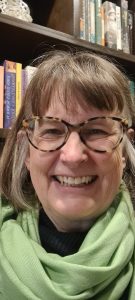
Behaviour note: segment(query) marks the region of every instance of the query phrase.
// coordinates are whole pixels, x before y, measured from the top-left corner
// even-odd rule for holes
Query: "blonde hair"
[[[127,117],[131,127],[134,116],[134,108],[129,89],[129,85],[127,77],[112,63],[108,59],[97,55],[82,51],[74,53],[62,51],[51,51],[38,60],[38,68],[26,91],[19,114],[11,129],[6,142],[1,159],[0,170],[0,191],[6,198],[10,200],[16,209],[25,209],[34,204],[33,199],[35,199],[35,192],[31,182],[29,173],[25,165],[25,161],[29,145],[26,135],[22,133],[22,119],[29,118],[33,115],[37,115],[42,116],[42,112],[45,112],[55,99],[55,102],[58,98],[67,110],[75,105],[72,101],[72,95],[80,95],[83,97],[78,97],[78,101],[83,101],[83,104],[92,105],[101,110],[105,109],[109,111],[117,111],[124,114],[124,117]],[[128,164],[132,165],[133,175],[135,171],[135,151],[128,137],[125,146],[128,157]],[[131,168],[128,169],[129,175],[131,178]]]

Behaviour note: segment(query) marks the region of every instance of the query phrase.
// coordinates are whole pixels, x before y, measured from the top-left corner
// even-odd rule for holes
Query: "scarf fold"
[[[126,300],[135,300],[135,262],[134,258],[135,236],[135,223],[133,210],[128,191],[122,186],[118,195],[110,208],[101,216],[100,216],[87,234],[77,253],[63,257],[56,254],[46,252],[41,245],[38,229],[38,210],[34,210],[19,213],[16,219],[12,217],[14,210],[4,201],[0,209],[0,300],[64,300],[83,300],[87,299],[100,300],[119,300],[128,286],[128,297]]]

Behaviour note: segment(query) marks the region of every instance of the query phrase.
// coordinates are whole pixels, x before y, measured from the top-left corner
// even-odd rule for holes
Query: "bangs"
[[[73,57],[67,53],[66,56],[59,58],[53,62],[51,58],[41,63],[37,72],[32,81],[33,97],[32,104],[32,114],[42,116],[48,109],[51,105],[55,105],[57,108],[57,100],[62,103],[66,110],[75,110],[76,106],[76,101],[73,101],[73,97],[81,104],[87,108],[91,106],[101,110],[114,111],[122,112],[126,104],[126,100],[129,92],[128,87],[128,83],[125,79],[126,77],[120,73],[118,69],[108,61],[98,56],[82,53]],[[83,55],[85,55],[85,60],[83,59]]]

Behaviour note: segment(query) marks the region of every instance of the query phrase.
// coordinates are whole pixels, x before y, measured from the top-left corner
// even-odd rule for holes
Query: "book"
[[[88,26],[87,24],[88,29],[87,40],[90,41],[91,39],[91,9],[90,4],[91,0],[88,0],[87,3],[87,7],[88,5],[87,10],[87,18]]]
[[[5,60],[4,63],[4,128],[10,128],[12,125],[13,120],[15,119],[16,111],[16,62],[7,60]]]
[[[89,19],[88,17],[89,23],[89,28],[90,26],[89,31],[89,41],[93,43],[97,42],[96,41],[96,37],[95,26],[95,1],[93,0],[89,0]]]
[[[18,62],[16,62],[16,117],[18,114],[21,106],[22,96],[22,64]]]
[[[105,46],[105,34],[104,21],[104,8],[102,4],[101,7],[101,16],[102,30],[102,34],[101,45],[104,46]]]
[[[95,32],[96,36],[95,40],[96,40],[95,42],[100,45],[102,45],[102,16],[101,9],[102,1],[100,0],[95,0]]]
[[[28,65],[24,68],[25,72],[25,76],[24,74],[25,78],[25,89],[26,89],[31,80],[34,75],[34,74],[37,69],[37,67]]]
[[[110,48],[117,49],[117,27],[116,20],[116,4],[108,1],[106,1],[103,3],[104,13],[104,22],[105,46],[109,47]]]
[[[89,38],[89,29],[90,31],[89,24],[89,19],[90,17],[88,9],[89,8],[88,5],[88,0],[85,0],[85,25],[84,23],[85,29],[85,40],[87,40],[88,42]]]
[[[3,116],[4,100],[4,66],[0,66],[0,128],[3,128]]]
[[[80,0],[80,39],[86,40],[84,39],[86,39],[85,26],[85,0]]]
[[[122,42],[122,48],[123,52],[128,53],[130,53],[129,45],[128,30],[128,1],[126,0],[119,0],[118,3],[121,8],[121,28],[122,36],[121,34]]]
[[[133,51],[133,11],[129,10],[128,11],[128,32],[129,46],[129,51],[132,55]]]
[[[135,83],[133,79],[129,78],[129,87],[131,95],[132,101],[135,105]]]
[[[116,22],[117,36],[117,50],[122,50],[122,46],[121,31],[121,8],[120,7],[116,5]]]
[[[25,69],[22,69],[21,76],[21,102],[22,102],[25,95],[26,88],[25,77]]]
[[[135,12],[133,12],[133,43],[132,48],[133,46],[132,54],[135,54]]]

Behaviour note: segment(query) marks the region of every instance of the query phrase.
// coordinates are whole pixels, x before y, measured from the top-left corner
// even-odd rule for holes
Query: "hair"
[[[91,105],[101,110],[106,110],[109,112],[116,111],[120,113],[129,120],[129,125],[132,126],[134,117],[134,110],[133,101],[130,94],[128,78],[118,67],[107,58],[102,57],[98,55],[87,52],[77,51],[73,53],[59,50],[55,50],[49,52],[37,60],[37,69],[27,88],[18,117],[14,122],[6,140],[1,159],[0,172],[0,190],[1,194],[11,201],[16,210],[27,209],[34,205],[35,193],[30,176],[25,164],[25,160],[29,149],[29,144],[26,135],[22,129],[22,121],[35,115],[41,116],[57,98],[64,105],[65,109],[75,108],[75,105],[72,101],[72,95],[75,95],[79,102],[88,107]],[[125,150],[127,154],[127,168],[128,176],[125,176],[125,181],[128,177],[128,185],[130,189],[133,184],[135,168],[135,151],[133,146],[128,137],[126,135],[125,142]]]

